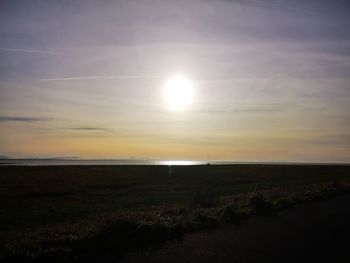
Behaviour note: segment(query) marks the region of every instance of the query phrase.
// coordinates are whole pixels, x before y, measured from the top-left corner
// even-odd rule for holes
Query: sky
[[[37,1],[1,0],[0,5],[0,157],[26,158],[31,157],[134,158],[151,158],[193,160],[219,160],[242,161],[329,162],[350,162],[350,3],[346,0],[209,0],[80,1]],[[194,88],[194,98],[191,106],[181,111],[170,110],[165,103],[163,93],[165,82],[174,75],[180,73],[191,80]]]

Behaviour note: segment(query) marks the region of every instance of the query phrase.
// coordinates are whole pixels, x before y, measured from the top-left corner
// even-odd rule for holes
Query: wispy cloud
[[[276,113],[281,113],[285,112],[290,109],[286,106],[281,104],[276,104],[256,105],[240,106],[228,104],[225,104],[221,105],[213,105],[209,107],[208,106],[199,110],[198,112],[201,113],[232,113],[253,114],[257,114]]]
[[[0,154],[0,159],[9,159],[12,157],[6,154]]]
[[[0,122],[41,122],[50,120],[48,118],[36,117],[26,117],[18,116],[20,117],[14,116],[0,116]]]
[[[38,156],[31,156],[26,158],[35,159],[40,159],[55,160],[59,160],[76,159],[81,159],[81,157],[79,156],[72,156],[66,155],[68,156],[62,155],[64,156],[56,155],[42,155]]]
[[[301,8],[299,8],[284,4],[285,3],[274,1],[254,0],[250,0],[258,4],[269,5],[275,7],[292,11],[309,15],[320,15],[320,14],[313,11]]]
[[[89,80],[100,80],[119,79],[154,79],[159,77],[148,75],[114,75],[112,76],[76,76],[61,78],[44,78],[39,80],[42,81],[70,81]]]
[[[64,129],[68,130],[72,130],[85,131],[110,131],[110,129],[101,127],[71,127],[67,128]]]
[[[315,135],[311,138],[306,140],[306,143],[316,144],[331,145],[342,145],[348,147],[350,144],[350,134],[346,133],[342,134],[339,134],[335,133],[336,134]]]
[[[42,50],[25,49],[20,49],[10,48],[0,47],[0,50],[9,51],[18,52],[35,53],[43,54],[58,55],[68,55],[68,53],[54,51]]]

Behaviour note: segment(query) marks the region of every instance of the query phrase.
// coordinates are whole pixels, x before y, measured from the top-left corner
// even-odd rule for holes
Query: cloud
[[[26,117],[18,116],[20,117],[14,116],[0,116],[0,122],[41,122],[50,120],[48,118],[36,117]]]
[[[100,127],[68,127],[70,128],[66,128],[64,129],[71,130],[86,131],[109,131],[111,130],[106,128]]]
[[[257,114],[276,113],[281,113],[286,111],[290,109],[284,105],[280,104],[274,104],[258,105],[238,106],[229,104],[225,104],[223,105],[215,105],[210,107],[206,107],[197,111],[200,113],[232,113],[253,114]]]
[[[114,135],[118,133],[119,132],[115,132],[115,130],[103,127],[94,127],[86,126],[82,126],[80,127],[67,127],[62,129],[68,131],[69,131],[68,137],[77,138],[96,138],[109,137]]]
[[[44,54],[57,55],[68,55],[68,53],[52,51],[42,50],[25,49],[20,49],[8,48],[0,47],[0,50],[9,51],[19,52],[34,53]]]
[[[66,155],[68,156],[52,155],[39,155],[41,156],[36,156],[26,157],[32,159],[50,160],[59,160],[76,159],[80,159],[83,157],[77,156],[72,156]]]
[[[317,135],[313,137],[315,138],[311,138],[305,141],[308,143],[313,144],[333,145],[341,145],[345,147],[348,147],[350,144],[350,134],[345,133],[343,134],[335,134]]]
[[[39,80],[42,81],[69,81],[88,80],[99,80],[118,79],[152,79],[157,78],[159,77],[148,75],[117,75],[113,76],[77,76],[61,78],[44,78]]]
[[[0,154],[0,159],[9,159],[12,157],[6,154]]]
[[[302,8],[298,8],[293,6],[287,5],[279,1],[274,1],[256,0],[250,0],[251,3],[255,3],[261,6],[261,5],[264,6],[276,7],[278,8],[287,10],[295,12],[302,13],[308,15],[320,15],[319,13],[312,11],[308,9]],[[240,1],[237,3],[244,4],[242,3],[249,4],[249,1],[244,1],[246,2]]]

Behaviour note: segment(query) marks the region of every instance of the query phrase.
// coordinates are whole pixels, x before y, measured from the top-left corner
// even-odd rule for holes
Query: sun
[[[169,79],[166,83],[164,89],[164,97],[167,105],[170,109],[178,111],[184,110],[186,109],[192,104],[193,100],[194,93],[193,86],[192,82],[188,79],[184,77],[179,75],[180,76],[175,76]]]

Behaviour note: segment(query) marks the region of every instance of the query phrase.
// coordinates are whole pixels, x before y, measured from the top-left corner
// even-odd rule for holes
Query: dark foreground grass
[[[156,246],[170,238],[180,238],[187,232],[210,228],[222,223],[230,222],[235,223],[254,214],[275,211],[302,202],[314,200],[349,191],[350,166],[252,165],[227,165],[223,166],[199,166],[173,167],[171,177],[166,166],[63,166],[31,167],[0,167],[0,256],[3,261],[49,262],[75,262],[116,260],[129,251],[149,246]]]

